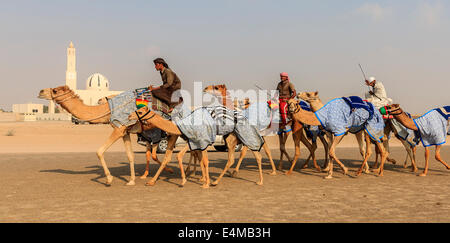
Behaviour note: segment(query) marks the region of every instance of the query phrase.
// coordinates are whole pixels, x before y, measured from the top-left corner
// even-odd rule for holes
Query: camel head
[[[295,99],[290,99],[287,101],[288,105],[288,109],[290,113],[297,113],[301,108],[299,104],[299,101]]]
[[[393,105],[388,105],[384,107],[387,113],[391,115],[398,115],[404,112],[403,111],[402,109],[401,109],[399,104],[391,104]]]
[[[128,117],[129,120],[139,120],[139,118],[143,120],[148,116],[149,118],[149,108],[146,106],[145,106],[130,114]]]
[[[39,94],[38,97],[38,98],[42,99],[51,100],[56,100],[54,101],[62,100],[66,98],[70,95],[73,95],[73,91],[66,85],[62,86],[61,86],[54,88],[50,88],[42,89]]]
[[[308,102],[315,100],[319,100],[318,91],[314,91],[316,92],[302,92],[298,93],[297,98],[304,100]]]
[[[225,84],[220,84],[222,85],[210,85],[204,88],[203,92],[211,94],[217,96],[226,96],[226,94],[227,88]]]

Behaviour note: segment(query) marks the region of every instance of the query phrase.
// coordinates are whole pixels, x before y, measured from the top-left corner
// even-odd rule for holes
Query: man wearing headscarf
[[[279,95],[279,104],[280,114],[283,126],[286,126],[288,117],[288,107],[287,100],[288,100],[295,97],[296,95],[296,91],[294,86],[290,81],[288,74],[286,72],[282,72],[281,74],[280,72],[280,77],[281,81],[279,82],[277,86],[277,90]]]
[[[156,58],[154,61],[155,69],[160,72],[161,77],[163,84],[157,87],[149,86],[149,90],[151,90],[154,97],[158,98],[164,102],[164,103],[168,104],[171,109],[181,101],[181,97],[175,97],[172,99],[174,92],[181,89],[181,82],[176,73],[171,70],[168,65],[163,58]]]
[[[383,84],[379,81],[377,81],[375,77],[370,77],[369,80],[365,80],[367,86],[372,87],[372,89],[365,93],[365,97],[368,102],[370,102],[378,109],[392,103],[392,99],[388,98]]]

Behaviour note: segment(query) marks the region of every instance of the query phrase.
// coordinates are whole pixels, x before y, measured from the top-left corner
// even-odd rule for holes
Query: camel
[[[290,175],[294,168],[296,162],[300,156],[300,141],[309,149],[310,154],[308,158],[305,163],[306,165],[311,157],[312,159],[316,170],[320,172],[321,168],[317,164],[315,157],[315,151],[318,147],[311,144],[306,137],[303,132],[303,125],[299,123],[294,122],[292,126],[293,127],[292,134],[295,146],[295,153],[294,158],[292,161],[286,150],[285,145],[290,132],[286,134],[282,133],[278,135],[279,139],[280,153],[280,161],[278,169],[282,170],[283,158],[284,154],[291,163],[291,167],[286,173],[286,175]],[[211,85],[204,88],[204,92],[211,94],[221,99],[221,104],[230,108],[237,108],[231,106],[236,103],[236,101],[232,102],[230,99],[229,93],[225,84],[219,85]],[[248,149],[244,147],[242,151],[237,165],[233,174],[237,174],[242,161],[245,156],[247,150]],[[270,148],[266,147],[266,143],[264,143],[264,149],[270,161],[273,169],[273,162],[270,150]],[[251,105],[248,99],[245,99],[243,108],[246,109]],[[272,174],[276,174],[273,171]]]
[[[405,127],[414,131],[418,131],[420,134],[420,131],[416,124],[416,119],[413,119],[406,115],[406,114],[401,108],[399,104],[392,104],[394,105],[390,105],[386,106],[386,111],[387,109],[388,114],[393,115],[395,119],[401,123]],[[442,145],[443,144],[438,144],[433,146],[435,146],[435,159],[440,162],[445,166],[447,170],[450,170],[450,166],[441,158],[440,152]],[[432,145],[425,146],[425,144],[423,144],[425,148],[425,166],[423,172],[418,175],[423,177],[427,175],[429,163],[429,146],[431,146]],[[448,120],[447,122],[447,127],[448,125]]]
[[[143,125],[143,130],[158,128],[169,134],[169,141],[164,159],[159,169],[151,180],[146,185],[154,185],[161,171],[171,159],[171,155],[174,148],[176,139],[181,136],[181,132],[176,125],[172,121],[166,120],[146,107],[142,107],[128,117],[131,120],[140,120]],[[228,152],[228,160],[224,169],[220,175],[211,185],[218,185],[221,179],[228,170],[234,164],[234,149],[239,141],[234,133],[232,133],[227,136],[226,141]],[[209,163],[206,150],[201,151],[197,150],[193,150],[201,160],[202,173],[204,180],[203,188],[208,188],[210,184],[209,171],[208,167]],[[263,185],[263,178],[261,162],[262,157],[258,151],[252,151],[257,161],[259,172],[259,181],[255,184]],[[180,168],[182,170],[181,156],[178,156]],[[186,148],[178,154],[184,154],[187,150]],[[182,174],[183,178],[184,174]]]
[[[321,126],[322,124],[318,119],[314,112],[311,112],[303,110],[296,99],[289,99],[288,102],[288,107],[293,119],[304,124],[315,126]],[[327,133],[328,143],[332,145],[329,147],[329,151],[330,161],[328,164],[328,173],[325,179],[331,179],[333,172],[333,160],[335,160],[342,169],[345,176],[349,170],[345,166],[337,157],[335,153],[335,149],[342,139],[347,133],[348,129],[346,133],[340,136],[336,136],[332,133]],[[370,144],[370,137],[365,130],[364,132],[366,144],[366,153],[364,157],[364,160],[359,170],[357,171],[356,176],[360,175],[365,167],[367,167],[367,161],[369,157],[371,152],[369,144]],[[387,153],[382,145],[382,143],[377,141],[376,145],[381,152],[381,164],[378,170],[378,175],[383,177],[383,168],[387,155]]]
[[[301,92],[296,96],[300,99],[304,100],[310,104],[313,112],[317,111],[324,106],[318,94],[318,90],[314,92]],[[389,120],[385,123],[384,136],[382,140],[383,141],[383,145],[386,151],[389,152],[389,146],[388,139],[391,132],[396,132],[391,122]],[[401,141],[407,152],[407,156],[411,159],[412,165],[412,170],[417,172],[417,168],[415,165],[415,148],[408,144],[408,142],[402,139],[398,138]],[[365,154],[364,147],[364,143],[362,137],[363,133],[361,132],[355,134],[359,147],[361,155],[362,155],[364,159]],[[375,163],[373,167],[377,169],[378,163],[378,156],[382,153],[376,148],[376,158]],[[396,161],[388,156],[386,159],[396,165]],[[403,167],[406,167],[406,159]],[[368,172],[368,168],[366,168],[366,172]]]
[[[130,165],[130,178],[126,185],[135,185],[134,155],[131,144],[130,135],[132,133],[139,133],[141,129],[138,123],[130,126],[125,126],[117,127],[110,122],[111,112],[108,103],[106,103],[94,106],[85,105],[78,95],[76,95],[67,85],[54,88],[49,88],[41,90],[37,98],[52,100],[74,116],[81,120],[88,121],[93,124],[109,124],[113,127],[113,131],[107,140],[96,152],[104,171],[106,178],[106,185],[109,186],[112,184],[113,178],[108,168],[104,158],[104,154],[112,144],[114,144],[118,139],[122,138],[125,146],[126,152]],[[172,172],[169,168],[167,171]]]

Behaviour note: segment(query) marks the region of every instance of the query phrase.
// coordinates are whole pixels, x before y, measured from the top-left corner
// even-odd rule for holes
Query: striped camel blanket
[[[191,150],[203,150],[214,143],[216,135],[227,135],[231,133],[235,133],[239,140],[250,149],[254,151],[259,151],[263,145],[264,141],[261,136],[256,125],[251,125],[247,118],[239,111],[227,109],[225,106],[211,106],[209,107],[202,107],[195,110],[185,118],[174,121],[181,132],[187,139]]]
[[[123,92],[116,96],[108,100],[109,107],[111,111],[111,116],[110,120],[117,128],[123,125],[128,126],[135,124],[137,120],[128,120],[128,117],[130,114],[143,106],[147,106],[161,115],[166,117],[168,116],[170,117],[168,105],[157,99],[152,96],[150,91],[146,88],[142,88],[134,90],[128,91]]]

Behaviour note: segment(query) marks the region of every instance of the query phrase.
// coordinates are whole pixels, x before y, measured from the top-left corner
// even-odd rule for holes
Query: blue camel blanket
[[[195,110],[185,118],[174,121],[178,128],[187,139],[191,150],[203,150],[214,143],[216,135],[227,135],[234,132],[240,141],[254,151],[259,151],[262,146],[264,141],[260,135],[257,126],[251,125],[247,118],[241,112],[234,110],[230,110],[223,106],[213,106],[209,107],[203,107]]]
[[[448,116],[444,116],[440,111],[440,109],[433,109],[422,116],[413,120],[415,124],[419,131],[420,139],[424,147],[444,144],[446,141],[447,132],[449,121]]]
[[[343,98],[336,98],[326,103],[322,108],[315,112],[315,114],[321,124],[327,131],[331,132],[336,136],[344,135],[348,131],[352,133],[356,133],[363,129],[367,132],[374,141],[381,142],[381,139],[384,135],[384,122],[381,114],[377,109],[373,109],[373,105],[365,101],[364,102],[368,108],[351,107]],[[367,109],[372,109],[372,115]]]

